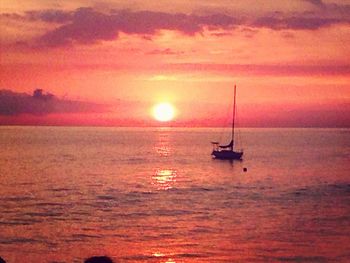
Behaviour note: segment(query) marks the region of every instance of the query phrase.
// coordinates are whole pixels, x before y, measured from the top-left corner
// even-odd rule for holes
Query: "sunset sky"
[[[1,59],[0,84],[0,124],[53,125],[155,126],[163,125],[152,116],[152,108],[156,103],[169,102],[176,108],[175,119],[165,124],[172,126],[221,126],[227,124],[232,103],[233,85],[238,84],[238,119],[241,126],[252,127],[350,127],[350,0],[287,0],[274,1],[228,0],[118,1],[76,0],[66,1],[34,0],[2,0],[0,9]],[[54,99],[37,100],[30,95],[38,88],[55,95]]]

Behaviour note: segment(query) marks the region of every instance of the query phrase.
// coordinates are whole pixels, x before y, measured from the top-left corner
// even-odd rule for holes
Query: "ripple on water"
[[[278,257],[272,258],[278,261],[287,262],[314,262],[316,263],[329,262],[333,259],[330,258],[321,256],[303,256],[299,255],[301,256],[288,256]]]
[[[331,196],[329,197],[346,196],[350,196],[350,184],[346,183],[339,183],[337,184],[327,184],[316,186],[312,186],[300,188],[294,190],[288,193],[288,194],[292,196],[309,197],[326,197]]]
[[[41,240],[32,238],[16,237],[6,237],[8,238],[1,237],[0,240],[0,244],[8,245],[11,244],[19,244],[30,243],[28,244],[37,243],[45,243]]]
[[[193,259],[197,258],[199,259],[208,258],[214,255],[212,254],[214,253],[172,253],[168,254],[158,253],[154,253],[152,254],[138,254],[125,257],[122,258],[122,260],[129,261],[147,261],[147,263],[150,259],[153,263],[153,260],[161,260],[161,262],[168,262],[167,260],[171,258],[173,260],[178,260]]]

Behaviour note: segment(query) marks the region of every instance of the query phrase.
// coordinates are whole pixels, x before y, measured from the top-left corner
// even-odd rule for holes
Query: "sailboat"
[[[239,160],[242,158],[243,154],[243,150],[237,151],[234,150],[234,146],[235,128],[235,124],[236,104],[236,84],[234,87],[234,96],[233,113],[232,126],[231,135],[231,139],[230,143],[226,145],[222,145],[221,146],[219,142],[212,142],[213,148],[213,150],[211,154],[214,158],[218,159],[235,160]]]

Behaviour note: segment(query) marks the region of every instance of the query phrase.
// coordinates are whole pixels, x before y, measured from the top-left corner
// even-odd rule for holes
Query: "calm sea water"
[[[98,128],[34,127],[0,127],[0,255],[9,262],[81,262],[89,256],[102,254],[110,256],[117,262],[304,262],[350,262],[350,129],[242,129],[240,133],[245,151],[244,160],[235,162],[212,160],[210,156],[211,148],[210,141],[224,138],[222,129],[152,129]],[[243,172],[245,166],[249,171]]]

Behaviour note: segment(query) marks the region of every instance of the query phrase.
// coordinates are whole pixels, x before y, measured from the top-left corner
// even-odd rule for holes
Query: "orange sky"
[[[35,112],[26,106],[8,103],[0,107],[0,124],[100,125],[145,126],[159,125],[150,114],[152,106],[157,102],[166,101],[173,103],[177,109],[176,119],[166,125],[185,126],[223,126],[228,118],[228,110],[232,102],[232,90],[234,82],[238,85],[239,120],[242,126],[252,126],[349,127],[350,118],[350,1],[330,1],[312,0],[278,1],[171,1],[171,5],[163,1],[127,1],[74,1],[45,1],[41,0],[5,1],[1,2],[1,50],[0,90],[31,94],[34,89],[40,88],[55,95],[58,99],[91,103],[91,107],[78,110],[51,110],[47,112]],[[0,96],[0,103],[7,99]]]

